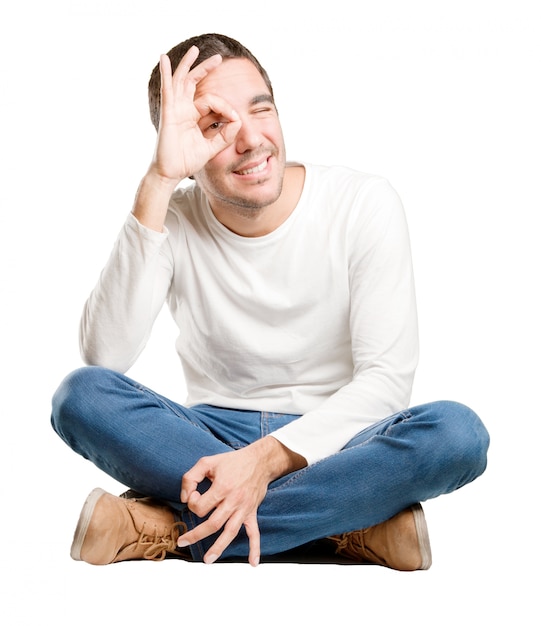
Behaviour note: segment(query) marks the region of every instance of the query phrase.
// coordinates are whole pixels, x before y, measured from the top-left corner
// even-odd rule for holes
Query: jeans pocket
[[[261,436],[263,437],[270,434],[294,421],[300,417],[300,415],[287,414],[267,412],[261,412]]]

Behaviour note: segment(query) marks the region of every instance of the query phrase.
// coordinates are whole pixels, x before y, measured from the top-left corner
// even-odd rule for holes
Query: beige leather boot
[[[186,532],[185,524],[176,520],[172,509],[150,498],[127,499],[114,496],[98,488],[90,493],[82,509],[76,529],[71,549],[71,555],[73,559],[97,565],[102,565],[121,561],[138,559],[163,560],[169,552],[181,558],[181,553],[176,550],[177,540],[180,534]]]
[[[387,521],[366,529],[347,533],[329,538],[336,543],[336,553],[354,560],[382,565],[396,570],[409,571],[423,569],[428,569],[431,565],[431,552],[427,527],[423,510],[420,504],[416,504],[411,507],[399,513]]]

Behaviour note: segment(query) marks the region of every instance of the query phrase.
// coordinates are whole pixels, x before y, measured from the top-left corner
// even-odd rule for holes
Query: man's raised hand
[[[171,71],[171,64],[167,54],[160,57],[161,95],[160,121],[156,149],[151,170],[162,178],[173,181],[175,185],[181,180],[196,173],[211,159],[233,142],[241,124],[238,115],[228,103],[218,96],[209,94],[195,100],[196,85],[223,61],[220,55],[215,55],[204,61],[194,68],[190,69],[199,54],[198,49],[194,46],[184,55],[173,75]],[[211,112],[220,117],[223,121],[218,132],[206,136],[198,124],[199,120]]]
[[[191,67],[200,52],[193,46],[182,59],[172,75],[170,58],[163,54],[160,59],[161,90],[160,120],[155,151],[151,164],[138,189],[132,213],[141,224],[155,231],[162,232],[171,195],[180,181],[194,174],[204,167],[206,163],[233,142],[241,126],[241,122],[238,115],[229,104],[217,95],[209,94],[196,98],[197,84],[222,63],[221,55],[210,57],[191,70]],[[206,133],[199,126],[203,117],[210,115],[219,120],[216,131]]]

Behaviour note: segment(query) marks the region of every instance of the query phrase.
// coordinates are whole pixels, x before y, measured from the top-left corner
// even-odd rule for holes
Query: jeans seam
[[[150,396],[155,400],[163,407],[167,408],[169,410],[177,417],[183,420],[205,432],[210,432],[208,428],[203,426],[197,422],[192,420],[175,406],[176,405],[170,403],[167,399],[148,388],[143,385],[135,384],[136,388],[140,391]]]
[[[380,434],[383,436],[388,436],[396,426],[403,423],[407,421],[413,416],[410,410],[405,410],[395,414],[394,419],[393,419],[385,430],[385,431]]]

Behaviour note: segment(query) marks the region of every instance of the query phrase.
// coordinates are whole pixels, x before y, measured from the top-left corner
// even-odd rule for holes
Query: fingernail
[[[206,564],[211,564],[215,562],[218,559],[218,555],[214,554],[210,554],[204,558]]]
[[[180,548],[182,548],[186,547],[190,545],[190,543],[184,539],[180,538],[177,541],[177,546]]]
[[[187,499],[187,494],[185,490],[182,490],[180,496],[181,502],[183,502],[185,503]]]

